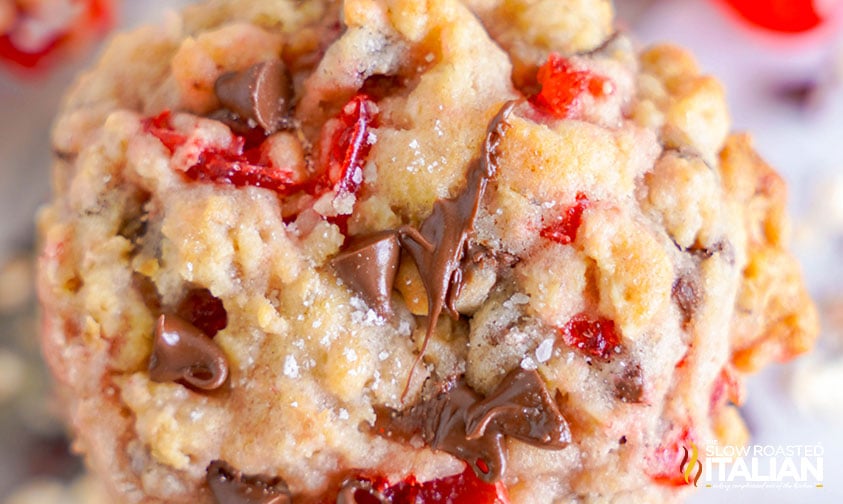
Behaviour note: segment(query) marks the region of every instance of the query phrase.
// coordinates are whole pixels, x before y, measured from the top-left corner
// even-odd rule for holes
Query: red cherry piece
[[[227,313],[221,300],[213,296],[209,290],[204,289],[194,289],[188,292],[177,308],[177,314],[199,329],[209,337],[213,337],[218,332],[227,326]]]
[[[336,120],[328,122],[322,134],[330,143],[325,162],[323,175],[317,184],[316,194],[335,189],[338,195],[356,193],[362,182],[362,167],[375,141],[371,129],[377,126],[376,106],[365,94],[359,94],[353,98],[344,106]]]
[[[580,226],[583,212],[590,203],[584,193],[578,193],[576,199],[576,203],[565,210],[561,215],[559,220],[544,228],[540,232],[540,236],[560,244],[569,244],[576,240],[577,232]]]
[[[287,169],[274,166],[264,151],[263,137],[257,138],[251,130],[243,136],[232,134],[232,140],[227,148],[208,148],[201,152],[196,163],[185,170],[185,175],[192,180],[231,184],[238,187],[247,186],[262,187],[284,194],[295,185],[292,172]],[[144,131],[157,137],[171,154],[188,140],[186,136],[174,130],[171,121],[171,113],[165,110],[162,114],[142,120]]]
[[[538,82],[541,86],[541,91],[531,99],[532,103],[540,109],[560,119],[576,117],[581,113],[581,100],[583,95],[587,93],[596,98],[602,98],[611,92],[610,81],[604,77],[596,75],[588,71],[575,69],[569,60],[553,53],[548,56],[547,62],[539,68],[537,75]]]
[[[725,366],[715,379],[712,388],[712,392],[710,398],[710,411],[714,411],[726,403],[727,400],[737,405],[741,404],[741,386],[739,378],[734,369],[730,366]]]
[[[680,431],[674,438],[665,440],[662,444],[658,446],[651,456],[649,467],[652,471],[649,476],[656,483],[667,486],[682,486],[694,483],[686,483],[682,466],[686,450],[690,452],[695,444],[695,436],[687,426]]]
[[[581,312],[570,319],[560,331],[564,343],[570,347],[576,348],[589,356],[609,361],[611,357],[620,347],[620,340],[613,321],[603,318],[593,319]]]
[[[294,185],[293,173],[288,170],[274,166],[263,153],[261,147],[245,151],[243,149],[244,143],[242,137],[235,136],[235,140],[228,149],[208,149],[201,153],[198,162],[185,172],[188,177],[194,180],[231,184],[238,187],[249,186],[267,188],[283,194]]]
[[[384,478],[378,477],[359,477],[358,481],[365,481],[370,488],[377,492],[388,502],[392,504],[509,504],[509,498],[505,487],[501,481],[494,484],[486,483],[479,479],[469,466],[462,473],[422,483],[411,477],[390,487]],[[355,494],[355,499],[358,504],[380,504],[384,500],[380,500],[363,490],[358,490]]]
[[[174,130],[171,123],[171,113],[168,109],[155,116],[146,118],[142,120],[142,127],[145,132],[154,136],[168,149],[171,154],[180,146],[184,144],[186,140],[186,136]]]
[[[810,30],[823,23],[823,18],[816,10],[814,6],[815,2],[811,0],[723,0],[728,5],[739,15],[750,23],[765,29],[787,33],[797,33]]]

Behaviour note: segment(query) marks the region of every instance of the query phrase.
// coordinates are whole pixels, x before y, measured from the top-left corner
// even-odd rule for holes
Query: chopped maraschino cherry
[[[761,28],[786,33],[798,33],[807,31],[817,27],[825,20],[815,6],[818,2],[811,0],[721,0],[729,6],[745,20]],[[832,0],[828,5],[836,4],[839,6],[841,0]]]
[[[44,62],[60,49],[70,44],[75,40],[87,38],[92,34],[96,34],[104,32],[112,22],[112,9],[110,0],[68,0],[71,9],[78,5],[82,6],[79,12],[69,21],[70,25],[45,37],[41,43],[33,47],[23,47],[15,33],[24,23],[28,23],[49,25],[50,21],[37,19],[20,6],[16,7],[17,20],[8,33],[0,34],[0,60],[5,60],[20,68],[27,70],[35,69],[43,66]]]
[[[227,326],[227,313],[221,300],[212,295],[209,289],[191,289],[180,303],[177,310],[177,314],[199,329],[209,337],[213,337],[218,332]]]
[[[662,444],[658,446],[650,458],[649,466],[651,479],[656,483],[667,486],[682,486],[694,483],[699,475],[697,467],[686,467],[692,462],[696,466],[699,461],[699,448],[695,443],[695,437],[689,428],[684,428]],[[695,446],[697,453],[696,461],[692,457]],[[685,474],[687,468],[688,480],[686,481]]]
[[[232,134],[232,140],[227,148],[208,148],[201,152],[196,163],[184,171],[187,177],[194,180],[231,184],[239,187],[246,186],[262,187],[281,193],[289,191],[295,184],[292,172],[285,168],[274,166],[264,151],[263,144],[253,146],[252,134],[247,137]],[[171,153],[186,142],[187,137],[173,129],[169,110],[156,116],[145,119],[142,123],[145,131],[159,139]]]
[[[377,126],[377,107],[365,94],[358,94],[344,106],[338,117],[326,123],[322,133],[323,142],[328,141],[327,149],[323,149],[323,172],[317,183],[316,194],[336,189],[337,195],[352,194],[356,193],[362,183],[363,177],[362,171],[364,163],[375,140],[374,133],[370,130]]]
[[[260,147],[244,151],[243,147],[245,143],[241,137],[237,137],[238,142],[233,142],[228,149],[210,149],[202,152],[197,163],[189,168],[185,173],[190,178],[194,180],[222,183],[228,183],[238,187],[249,186],[266,188],[282,194],[295,185],[293,173],[289,170],[274,166]]]
[[[565,210],[558,220],[547,226],[540,231],[540,236],[560,244],[569,244],[576,240],[577,232],[580,226],[583,212],[589,204],[589,201],[584,193],[578,193],[576,199],[576,203]]]
[[[727,365],[723,368],[714,381],[710,400],[710,411],[714,411],[723,405],[727,400],[739,406],[742,400],[741,385],[739,378],[733,367]]]
[[[328,122],[323,131],[323,138],[328,152],[323,157],[323,169],[319,175],[304,183],[297,182],[291,170],[275,166],[265,151],[265,136],[252,130],[246,132],[242,135],[232,134],[232,139],[227,148],[213,147],[201,151],[195,164],[185,169],[185,175],[193,180],[232,184],[239,187],[246,186],[264,187],[285,195],[297,187],[317,196],[333,190],[338,196],[357,193],[361,185],[363,164],[375,140],[374,133],[370,130],[376,126],[376,105],[363,94],[354,97],[342,110],[338,117]],[[158,115],[144,119],[142,125],[145,131],[159,139],[171,154],[187,141],[187,136],[175,130],[172,125],[170,111],[164,111]]]
[[[571,318],[560,331],[564,343],[570,347],[576,348],[589,356],[606,361],[610,360],[612,356],[620,347],[620,340],[613,321],[603,318],[594,319],[584,313],[580,313]]]
[[[428,482],[420,483],[411,477],[402,482],[389,486],[384,478],[361,478],[357,481],[366,482],[366,485],[360,485],[361,489],[355,491],[354,496],[357,504],[380,504],[383,499],[392,504],[510,504],[506,489],[502,482],[491,484],[481,481],[469,466],[462,473]],[[382,499],[378,500],[371,492],[377,492]],[[372,491],[362,488],[369,487]]]
[[[541,87],[541,91],[531,99],[532,103],[540,109],[560,119],[577,117],[581,112],[581,103],[583,95],[587,93],[595,98],[600,98],[604,97],[612,92],[611,81],[604,77],[595,74],[589,71],[576,69],[569,60],[553,52],[538,70],[537,80]]]
[[[142,126],[145,132],[154,136],[167,148],[172,155],[176,149],[185,143],[187,139],[185,135],[174,130],[171,121],[171,113],[168,109],[155,116],[149,117],[142,120]]]

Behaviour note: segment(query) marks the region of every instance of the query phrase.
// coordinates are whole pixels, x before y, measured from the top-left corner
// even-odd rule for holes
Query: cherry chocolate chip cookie
[[[119,503],[444,503],[665,502],[682,500],[692,488],[680,469],[684,450],[709,443],[742,444],[748,437],[739,413],[745,374],[809,350],[817,331],[816,313],[787,245],[784,182],[753,150],[748,136],[731,134],[723,90],[686,52],[668,45],[640,50],[614,27],[612,3],[515,0],[208,0],[188,8],[162,28],[143,28],[114,39],[94,68],[80,78],[68,95],[53,129],[55,197],[40,213],[43,345],[77,448]]]

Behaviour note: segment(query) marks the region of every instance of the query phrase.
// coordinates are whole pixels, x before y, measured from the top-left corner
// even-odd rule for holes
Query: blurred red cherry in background
[[[0,14],[0,61],[19,71],[31,71],[41,69],[62,57],[88,46],[91,41],[100,37],[111,27],[113,16],[113,0],[57,0],[50,2],[24,2],[20,0],[0,0],[5,3]]]
[[[821,25],[843,6],[843,0],[718,0],[728,6],[745,20],[761,28],[774,31],[794,34],[809,31]]]

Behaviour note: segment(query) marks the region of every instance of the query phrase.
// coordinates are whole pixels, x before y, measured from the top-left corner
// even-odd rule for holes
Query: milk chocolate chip
[[[283,62],[278,58],[253,65],[245,71],[224,73],[215,82],[214,90],[222,105],[242,118],[255,120],[269,135],[281,128],[288,117],[292,96],[291,79]]]
[[[218,504],[288,504],[292,501],[290,492],[287,485],[281,478],[262,475],[244,475],[222,460],[215,460],[210,463],[206,470],[206,480]]]
[[[643,395],[643,381],[642,372],[640,366],[636,365],[628,365],[614,382],[615,397],[625,403],[641,403]]]
[[[679,308],[682,316],[683,325],[689,324],[693,318],[701,299],[701,289],[699,282],[698,273],[694,272],[680,274],[673,283],[671,295]]]
[[[362,237],[353,241],[330,262],[338,275],[349,286],[360,294],[369,306],[373,307],[381,316],[389,316],[392,312],[390,298],[400,256],[400,249],[398,239],[394,232],[386,231]]]
[[[535,446],[550,449],[563,449],[571,442],[571,434],[567,424],[541,378],[535,370],[529,371],[518,368],[508,374],[497,388],[481,402],[474,405],[469,409],[469,421],[467,425],[467,434],[470,439],[480,437],[488,430],[497,430],[506,435]]]
[[[480,436],[469,439],[466,430],[468,410],[472,405],[482,400],[482,397],[461,381],[452,388],[416,405],[405,411],[400,412],[383,407],[375,407],[376,417],[375,432],[385,437],[399,440],[408,443],[416,436],[420,436],[425,443],[433,449],[447,452],[463,460],[470,465],[479,478],[487,482],[498,480],[505,471],[505,459],[501,443],[503,434],[492,429]]]
[[[162,314],[158,319],[154,334],[153,349],[148,368],[151,380],[158,382],[183,381],[192,386],[204,390],[212,390],[220,387],[226,381],[228,374],[228,365],[225,355],[212,339],[197,328],[177,315],[171,314]]]
[[[445,451],[465,461],[480,479],[488,483],[499,480],[505,473],[506,461],[502,443],[503,436],[510,436],[533,445],[548,449],[562,449],[570,443],[571,437],[569,427],[536,371],[529,371],[518,368],[509,373],[495,390],[485,400],[462,381],[429,399],[401,412],[383,407],[376,407],[375,433],[408,443],[417,435],[432,449]]]

